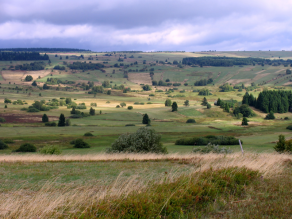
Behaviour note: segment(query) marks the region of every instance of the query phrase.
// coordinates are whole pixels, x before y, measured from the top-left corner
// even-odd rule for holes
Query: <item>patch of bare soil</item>
[[[22,114],[12,114],[6,113],[8,114],[0,114],[0,117],[4,118],[7,121],[4,123],[37,123],[42,122],[42,115],[38,115]],[[58,117],[51,116],[47,116],[49,117],[49,121],[58,120]]]

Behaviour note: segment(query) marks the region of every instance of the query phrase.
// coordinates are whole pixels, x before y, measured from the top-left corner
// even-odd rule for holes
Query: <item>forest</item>
[[[36,60],[49,60],[49,56],[47,54],[41,55],[37,52],[0,52],[0,61],[19,61]]]
[[[275,113],[285,113],[292,110],[292,92],[290,91],[281,91],[269,90],[271,91],[266,91],[260,92],[260,93],[257,99],[251,94],[249,95],[248,91],[243,97],[242,104],[247,104],[261,110],[266,113],[272,112]]]
[[[204,66],[219,66],[230,67],[236,65],[240,66],[247,65],[254,65],[256,64],[264,66],[265,64],[269,65],[273,65],[277,66],[282,64],[287,67],[287,66],[292,64],[292,60],[289,59],[285,60],[279,58],[274,60],[258,58],[246,58],[226,57],[190,57],[186,58],[182,58],[182,64],[189,65],[197,65],[201,67]]]

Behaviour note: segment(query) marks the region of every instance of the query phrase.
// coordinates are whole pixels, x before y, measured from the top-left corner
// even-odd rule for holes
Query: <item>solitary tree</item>
[[[148,113],[144,114],[142,121],[142,124],[148,124],[149,116],[146,114]]]
[[[178,106],[176,102],[173,102],[172,107],[172,112],[177,111],[178,111]]]
[[[95,114],[95,108],[94,110],[91,106],[89,114],[92,116],[96,115]]]
[[[208,102],[206,98],[205,96],[202,101],[201,105],[205,106],[209,103]]]
[[[243,127],[244,125],[248,125],[248,122],[246,117],[243,117],[242,122]]]
[[[33,81],[32,86],[37,86],[37,85],[36,81]]]
[[[126,103],[123,102],[119,104],[123,107],[126,106]]]
[[[172,105],[172,101],[169,99],[168,98],[165,102],[165,106],[171,106]]]
[[[42,122],[45,122],[43,123],[48,122],[49,122],[48,116],[45,114],[43,114],[42,118]]]
[[[284,135],[279,135],[279,140],[275,146],[274,147],[275,150],[280,153],[285,151],[285,139]]]
[[[189,100],[185,100],[184,105],[185,106],[189,106]]]
[[[65,118],[64,114],[60,114],[58,125],[59,127],[67,125],[65,123]]]

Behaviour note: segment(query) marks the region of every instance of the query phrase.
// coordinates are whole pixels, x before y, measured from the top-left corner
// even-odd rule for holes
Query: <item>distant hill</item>
[[[80,49],[68,48],[0,48],[0,52],[3,51],[21,52],[91,52],[91,50]]]

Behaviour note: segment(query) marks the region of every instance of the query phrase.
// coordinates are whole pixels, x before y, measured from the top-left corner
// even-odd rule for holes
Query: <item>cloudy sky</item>
[[[95,51],[135,50],[150,51],[182,50],[189,51],[215,50],[219,51],[244,50],[292,50],[292,0],[87,0],[83,1],[77,0],[0,0],[0,48],[31,47],[53,47],[89,49]]]

